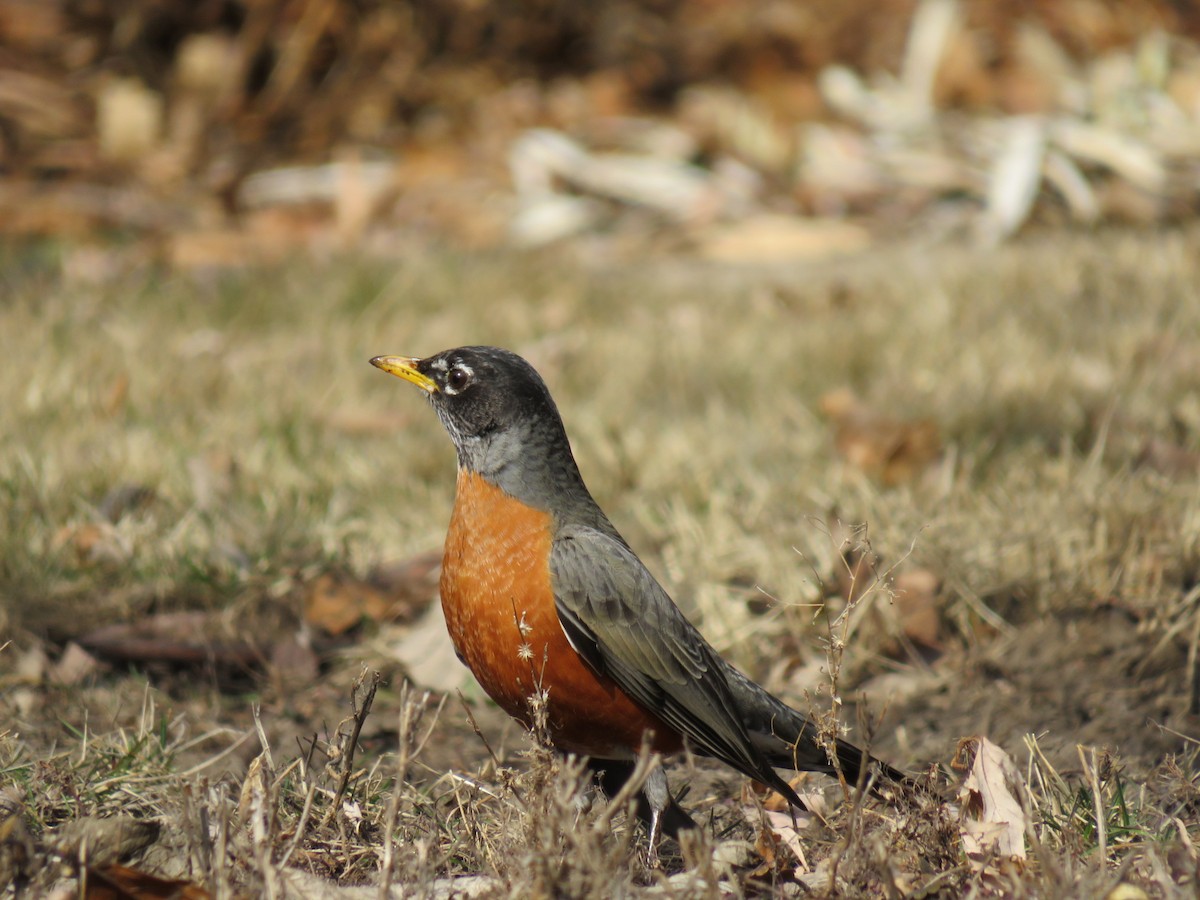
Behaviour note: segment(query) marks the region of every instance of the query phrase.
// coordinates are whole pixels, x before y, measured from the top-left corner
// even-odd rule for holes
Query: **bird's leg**
[[[658,868],[658,843],[661,831],[663,814],[673,803],[670,793],[669,786],[663,766],[660,764],[653,767],[642,788],[642,794],[649,807],[647,864],[649,868]]]
[[[646,864],[648,869],[656,869],[659,867],[658,844],[661,812],[654,809],[651,813],[647,849]]]
[[[665,772],[660,765],[654,765],[641,788],[636,794],[636,815],[646,826],[649,833],[648,863],[652,867],[657,865],[658,844],[663,835],[678,839],[681,831],[698,827],[694,820],[676,803],[670,792]],[[632,760],[616,760],[588,759],[588,765],[594,771],[597,783],[610,799],[616,798],[626,786],[638,767]]]

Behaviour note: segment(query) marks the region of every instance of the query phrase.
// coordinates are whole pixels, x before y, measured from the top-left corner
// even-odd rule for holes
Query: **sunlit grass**
[[[176,716],[131,732],[131,709],[17,673],[23,652],[62,644],[95,626],[183,608],[223,612],[230,635],[294,619],[304,578],[329,567],[356,572],[439,547],[453,496],[453,450],[420,396],[366,364],[377,353],[425,354],[463,343],[503,344],[529,357],[552,386],[588,484],[626,537],[720,650],[803,705],[793,672],[821,673],[829,615],[818,610],[841,563],[840,527],[864,522],[884,568],[899,562],[936,572],[942,651],[964,655],[1041,621],[1088,621],[1099,608],[1129,616],[1129,647],[1144,658],[1126,675],[1132,688],[1195,651],[1194,585],[1200,578],[1200,493],[1193,456],[1200,448],[1200,235],[1042,236],[998,251],[889,249],[857,262],[743,272],[669,260],[616,268],[538,256],[294,262],[267,272],[182,274],[140,268],[91,284],[60,277],[62,249],[11,255],[0,285],[0,635],[14,643],[0,654],[7,733],[0,739],[1,778],[31,797],[50,777],[72,793],[31,808],[38,826],[121,807],[108,789],[140,774],[160,779],[146,806],[184,813],[172,752],[189,724]],[[1156,758],[1142,757],[1104,780],[1102,797],[1075,772],[1044,783],[1043,842],[1053,853],[1091,859],[1103,823],[1109,866],[1174,838],[1161,795],[1143,789]],[[395,826],[438,835],[404,858],[427,876],[483,871],[525,885],[507,828],[532,828],[529,809],[493,781],[498,800],[457,783],[452,813],[424,774]],[[817,400],[843,386],[884,415],[937,422],[944,457],[913,481],[885,489],[839,455]],[[873,617],[850,640],[838,689],[847,695],[873,675],[922,672]],[[875,746],[887,755],[918,746],[926,755],[895,760],[917,768],[949,758],[973,711],[965,708],[952,725],[885,718]],[[360,797],[377,841],[392,793],[382,768]],[[286,848],[310,783],[288,776],[277,838]],[[1071,733],[1046,743],[1047,766],[1070,766]],[[554,832],[576,808],[543,798],[542,812]],[[1154,442],[1180,452],[1178,468],[1146,462]],[[1186,676],[1167,673],[1172,708],[1187,706]],[[563,884],[594,885],[604,868],[563,875]],[[555,851],[610,853],[588,836]],[[140,682],[114,671],[98,678],[105,691]],[[1173,814],[1197,838],[1194,799]],[[561,800],[570,772],[537,782]],[[188,819],[189,852],[202,853],[199,825]],[[962,677],[990,678],[986,665],[973,663]],[[49,696],[62,699],[52,717],[39,706]],[[327,722],[301,722],[298,731],[324,732]],[[1118,753],[1127,733],[1106,736]],[[364,878],[375,857],[352,868]]]

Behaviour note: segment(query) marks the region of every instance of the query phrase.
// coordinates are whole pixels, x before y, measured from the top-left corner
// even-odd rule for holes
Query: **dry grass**
[[[125,814],[164,826],[140,867],[204,883],[218,895],[317,891],[301,872],[349,885],[375,883],[386,865],[393,885],[446,889],[447,878],[477,875],[475,890],[514,896],[787,892],[785,860],[761,870],[736,798],[740,783],[703,767],[672,772],[712,830],[657,872],[646,872],[635,827],[584,799],[579,769],[528,746],[518,733],[481,723],[495,756],[472,734],[457,700],[417,717],[391,662],[340,804],[332,804],[345,756],[351,649],[300,689],[271,678],[247,679],[235,694],[208,675],[107,670],[64,685],[53,670],[63,643],[96,625],[176,610],[209,610],[226,635],[295,626],[303,584],[324,569],[357,571],[438,547],[452,496],[451,448],[421,400],[367,366],[369,356],[483,342],[510,346],[534,360],[558,397],[583,470],[602,505],[720,650],[799,704],[835,709],[821,645],[842,605],[835,589],[846,524],[865,522],[880,566],[936,572],[941,654],[934,660],[898,650],[886,589],[863,598],[838,666],[838,700],[865,689],[881,722],[872,744],[881,755],[914,769],[949,762],[959,736],[987,732],[1026,769],[1031,861],[984,876],[964,866],[952,812],[931,802],[840,804],[804,847],[811,868],[837,879],[810,883],[821,895],[894,896],[932,884],[947,895],[1098,896],[1124,878],[1160,897],[1192,894],[1200,820],[1193,686],[1200,621],[1195,589],[1200,561],[1200,234],[1143,235],[1045,236],[995,251],[907,248],[819,268],[740,271],[670,261],[620,268],[539,257],[425,257],[390,265],[359,260],[188,280],[140,270],[92,282],[63,278],[65,250],[5,251],[0,312],[1,633],[13,641],[0,652],[0,778],[23,806],[21,829],[6,827],[0,869],[14,846],[38,862],[36,888],[74,870],[83,844],[59,841],[68,822]],[[947,452],[912,482],[885,489],[838,456],[816,399],[843,385],[891,416],[936,420]],[[262,739],[250,712],[261,705]]]

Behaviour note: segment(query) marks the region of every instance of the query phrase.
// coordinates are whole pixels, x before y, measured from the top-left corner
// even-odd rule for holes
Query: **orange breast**
[[[456,649],[488,694],[509,714],[529,725],[529,698],[541,687],[546,690],[550,737],[559,749],[603,758],[621,758],[640,747],[646,732],[653,732],[652,747],[661,752],[672,753],[682,748],[680,736],[631,700],[609,678],[593,673],[569,644],[556,613],[549,568],[552,532],[550,515],[527,507],[477,475],[459,470],[455,505],[446,541],[440,587],[447,626]]]

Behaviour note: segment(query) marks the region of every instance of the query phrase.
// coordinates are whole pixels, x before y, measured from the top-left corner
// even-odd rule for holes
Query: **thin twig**
[[[350,735],[344,747],[340,762],[341,770],[337,786],[332,800],[321,823],[321,827],[327,826],[333,819],[341,805],[353,771],[353,762],[362,728],[370,712],[377,689],[382,680],[378,672],[372,673],[371,681],[360,701],[359,693],[367,679],[365,667],[356,680],[351,690],[352,716],[352,726]]]
[[[468,721],[474,733],[483,745],[494,766],[499,767],[500,763],[499,758],[484,735],[477,722],[469,705],[461,691],[456,691],[457,695]]]
[[[613,818],[618,811],[626,811],[637,792],[641,790],[650,774],[661,764],[661,757],[657,754],[652,753],[644,746],[639,753],[634,769],[616,794],[610,800],[593,825],[593,830],[598,834],[610,832]]]

